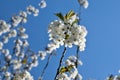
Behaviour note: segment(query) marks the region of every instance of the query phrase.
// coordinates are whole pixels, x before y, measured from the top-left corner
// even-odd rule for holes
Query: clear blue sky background
[[[85,25],[86,26],[88,31],[87,40],[87,46],[85,51],[81,53],[80,52],[80,57],[83,62],[83,66],[79,67],[79,71],[83,77],[83,80],[87,80],[91,78],[98,80],[104,80],[106,76],[110,75],[112,72],[112,74],[116,74],[120,68],[120,0],[89,0],[89,6],[87,10],[82,9],[82,16],[81,14],[82,19],[81,24]],[[43,50],[49,42],[48,39],[47,29],[50,22],[58,18],[54,17],[54,13],[59,12],[66,13],[70,10],[72,9],[76,12],[78,12],[79,5],[76,0],[47,0],[47,8],[43,9],[40,10],[40,14],[39,17],[35,17],[31,16],[28,17],[28,23],[24,25],[27,29],[27,33],[29,34],[29,41],[32,49],[37,52],[39,49]],[[9,21],[12,15],[17,14],[22,10],[25,10],[28,5],[30,4],[36,6],[38,5],[39,0],[0,0],[0,19],[5,19],[3,20]],[[47,70],[44,80],[53,80],[53,78],[55,74],[59,59],[60,59],[61,52],[63,49],[62,47],[61,49],[57,51],[57,56],[52,57],[49,67]],[[41,60],[38,68],[34,68],[31,72],[34,76],[36,80],[40,73],[43,67],[42,66],[44,65],[45,61],[41,62]],[[67,54],[66,56],[73,55],[75,52],[75,47],[71,49],[68,49]],[[10,44],[11,45],[7,45],[4,47],[8,48],[12,45]]]

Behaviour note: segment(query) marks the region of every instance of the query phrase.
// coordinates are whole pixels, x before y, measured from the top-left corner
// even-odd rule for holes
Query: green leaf
[[[60,19],[64,21],[64,15],[63,17],[62,13],[56,13],[55,15]]]
[[[61,67],[61,68],[59,72],[59,73],[63,73],[68,72],[72,69],[73,69],[73,65],[69,65],[68,67]]]
[[[59,73],[64,73],[68,71],[68,68],[67,67],[63,67],[61,68]]]
[[[69,65],[71,66],[68,66],[68,67],[69,72],[72,68],[73,70],[73,65]]]
[[[72,10],[70,10],[67,14],[67,19],[69,19],[74,15],[75,15],[74,11]]]
[[[67,13],[64,17],[65,20],[67,20]]]
[[[22,60],[22,64],[26,64],[27,62],[27,58],[25,58]]]

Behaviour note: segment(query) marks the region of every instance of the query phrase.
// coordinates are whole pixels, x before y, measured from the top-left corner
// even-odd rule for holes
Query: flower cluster
[[[76,59],[78,59],[74,56],[72,56],[68,57],[68,58],[65,62],[66,67],[65,65],[65,67],[61,67],[61,68],[57,77],[58,80],[73,80],[77,79],[78,80],[82,80],[82,76],[79,74],[77,69],[75,65],[76,63]],[[81,66],[82,64],[82,62],[80,60],[78,61]]]
[[[39,9],[35,8],[35,7],[31,5],[27,7],[26,11],[22,11],[17,15],[12,16],[10,21],[9,22],[3,21],[5,20],[0,20],[0,55],[4,58],[1,58],[5,60],[1,62],[0,63],[0,76],[2,79],[3,80],[33,80],[33,78],[28,71],[32,69],[34,67],[38,66],[38,59],[39,55],[31,50],[29,44],[28,40],[27,40],[29,36],[24,32],[26,32],[26,28],[21,24],[27,23],[28,17],[29,14],[33,14],[34,16],[38,16],[39,12]],[[14,38],[12,39],[15,45],[14,44],[13,50],[6,49],[5,50],[4,45],[6,45],[11,38]],[[46,6],[46,2],[42,0],[41,0],[41,4],[40,6],[39,4],[40,8],[45,8]],[[43,59],[42,57],[39,58]]]
[[[0,36],[4,33],[8,32],[10,29],[11,25],[6,23],[5,21],[1,20],[0,21]]]
[[[84,51],[86,39],[85,38],[87,34],[87,31],[85,27],[81,25],[79,25],[76,23],[75,22],[77,19],[78,21],[78,18],[76,14],[73,15],[73,16],[69,18],[64,20],[65,21],[60,20],[56,20],[52,22],[51,23],[48,30],[49,36],[50,37],[49,40],[51,40],[58,45],[62,45],[60,46],[65,45],[67,47],[72,47],[72,45],[80,46],[79,47],[80,51]]]
[[[34,80],[33,77],[34,76],[30,76],[32,75],[27,71],[23,71],[23,72],[16,73],[14,76],[13,80]]]
[[[32,15],[37,16],[39,15],[39,9],[31,5],[29,5],[26,9],[26,11],[22,11],[17,15],[12,16],[10,23],[5,22],[7,21],[1,20],[0,21],[0,34],[1,38],[0,43],[0,55],[1,53],[3,57],[4,55],[4,60],[0,65],[0,74],[2,74],[1,77],[5,78],[2,80],[33,80],[33,77],[29,72],[32,68],[38,66],[38,58],[41,58],[39,59],[44,60],[47,55],[47,53],[49,54],[61,46],[69,47],[70,48],[74,45],[78,46],[80,51],[84,51],[86,44],[85,46],[87,32],[86,28],[82,25],[79,25],[78,23],[79,19],[78,15],[71,10],[71,11],[64,16],[60,13],[57,13],[56,16],[59,17],[59,20],[56,20],[50,23],[48,30],[49,36],[50,38],[48,39],[52,41],[48,45],[44,52],[40,50],[37,52],[35,52],[30,49],[30,45],[28,41],[27,40],[29,36],[30,35],[26,34],[26,28],[21,24],[27,23],[28,17],[28,15],[34,14]],[[56,79],[61,80],[72,80],[77,78],[78,80],[82,80],[82,77],[78,72],[76,65],[76,60],[78,63],[78,64],[82,65],[82,62],[79,60],[74,56],[70,56],[65,62],[65,66],[63,67],[60,66],[61,68],[58,75]],[[14,44],[15,44],[12,51],[8,49],[4,49],[4,45],[8,43],[8,41],[12,38],[14,38]],[[86,0],[79,0],[80,5],[81,5],[86,8],[88,7],[88,1]],[[42,1],[38,4],[40,7],[41,8],[45,8],[46,6],[46,1],[44,0],[40,0]],[[47,66],[44,67],[47,68]],[[49,61],[49,56],[48,59]]]
[[[30,5],[27,7],[27,13],[29,14],[33,13],[34,16],[38,16],[39,12],[39,9],[36,9],[34,6]]]
[[[24,34],[25,30],[25,28],[22,32],[18,33],[16,32],[18,31],[14,28],[17,27],[19,25],[27,22],[27,19],[28,15],[33,13],[34,16],[38,16],[39,12],[39,9],[38,9],[31,5],[29,5],[26,10],[27,11],[22,11],[17,15],[12,16],[11,21],[10,19],[11,23],[7,23],[6,21],[2,20],[0,20],[0,36],[2,36],[2,41],[1,39],[0,45],[0,49],[3,47],[4,43],[8,43],[9,39],[13,37],[16,37],[17,35],[17,34],[22,37],[23,38],[28,38],[28,35]],[[42,7],[40,8],[45,8],[46,7],[46,3],[45,0],[40,0],[42,1],[38,4],[42,4],[38,6]],[[5,34],[4,36],[3,37],[2,34]],[[8,33],[6,34],[4,33]]]
[[[75,57],[77,56],[72,56],[68,57],[68,58],[65,62],[65,63],[67,66],[74,65],[75,66],[77,58]],[[84,65],[83,64],[81,60],[78,60],[78,64],[80,65]]]

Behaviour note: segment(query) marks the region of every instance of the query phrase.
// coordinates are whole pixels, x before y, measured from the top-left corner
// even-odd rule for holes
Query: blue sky
[[[88,31],[86,49],[84,52],[80,53],[80,58],[83,62],[83,66],[79,67],[79,71],[83,77],[83,80],[87,80],[88,78],[92,78],[98,80],[104,80],[106,76],[110,75],[111,73],[113,74],[117,74],[119,69],[120,69],[120,62],[119,64],[120,58],[120,35],[119,37],[120,31],[120,4],[120,0],[89,0],[89,5],[88,9],[82,9],[82,13],[81,17],[82,19],[81,24],[86,26],[86,27]],[[29,41],[32,49],[37,52],[39,49],[43,50],[49,42],[48,37],[47,29],[50,22],[58,18],[54,17],[54,13],[61,12],[65,14],[66,13],[71,9],[78,13],[79,9],[79,5],[76,0],[47,0],[47,8],[44,9],[40,9],[40,15],[37,17],[29,16],[28,21],[28,23],[24,25],[27,29],[27,33],[29,34]],[[5,19],[3,20],[9,21],[12,15],[18,14],[21,10],[25,10],[28,5],[30,4],[36,6],[37,6],[38,2],[41,2],[38,0],[0,0],[0,19]],[[49,67],[46,72],[45,79],[43,80],[53,80],[56,70],[61,53],[62,49],[64,48],[59,48],[61,49],[57,51],[57,56],[53,56],[50,63]],[[37,80],[36,78],[40,73],[43,67],[42,66],[44,65],[45,61],[41,62],[41,60],[38,68],[34,68],[31,72],[35,77],[35,80]],[[66,56],[73,55],[75,52],[75,47],[71,48],[73,49],[68,49],[67,54]],[[7,45],[5,47],[9,47],[12,45]]]

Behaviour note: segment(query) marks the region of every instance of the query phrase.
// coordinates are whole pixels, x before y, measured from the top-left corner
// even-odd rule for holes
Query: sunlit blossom
[[[76,45],[80,47],[80,49],[79,47],[80,51],[84,51],[84,49],[86,46],[85,45],[86,39],[85,38],[87,34],[87,31],[85,27],[84,26],[75,24],[71,26],[70,24],[64,24],[64,22],[57,20],[53,21],[50,25],[48,30],[49,36],[50,37],[49,40],[53,40],[53,42],[59,44],[59,45],[63,45],[63,43],[66,47],[70,47],[71,49],[72,45]]]
[[[84,8],[88,8],[89,5],[88,0],[78,0],[78,1],[82,7],[83,6]]]
[[[45,8],[47,5],[45,0],[42,0],[39,4],[39,5],[41,8]]]

